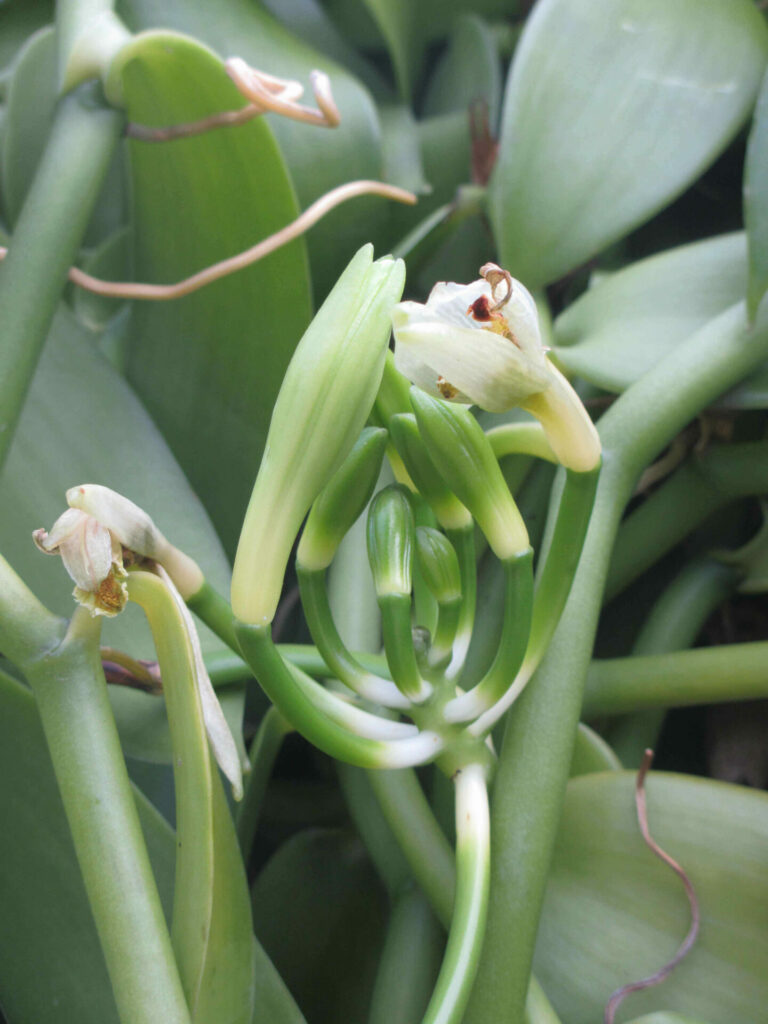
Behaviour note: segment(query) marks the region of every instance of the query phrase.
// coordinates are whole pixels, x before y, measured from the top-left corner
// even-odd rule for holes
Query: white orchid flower
[[[67,502],[71,508],[87,513],[105,526],[122,546],[143,557],[151,559],[164,567],[185,600],[197,593],[204,583],[204,575],[195,561],[168,541],[148,514],[131,500],[109,488],[99,484],[83,484],[69,489],[66,494]]]
[[[432,290],[426,303],[402,302],[393,307],[392,318],[395,341],[395,365],[399,372],[428,393],[452,402],[473,404],[492,412],[503,412],[519,405],[540,420],[553,450],[566,467],[580,471],[591,470],[600,462],[599,437],[581,402],[566,379],[548,359],[542,340],[536,303],[529,291],[506,271],[490,263],[480,270],[481,278],[467,285],[441,281]]]
[[[67,572],[76,585],[72,593],[78,603],[89,609],[92,615],[116,616],[125,606],[128,597],[125,581],[127,575],[123,567],[121,544],[111,535],[110,531],[94,518],[82,511],[69,508],[57,519],[50,532],[40,529],[33,532],[33,539],[37,547],[46,554],[60,555]]]

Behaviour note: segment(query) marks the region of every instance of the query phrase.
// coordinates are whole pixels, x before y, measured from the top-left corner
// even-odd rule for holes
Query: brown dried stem
[[[331,210],[349,199],[362,195],[377,195],[407,204],[413,204],[418,200],[414,194],[401,188],[370,180],[358,180],[337,187],[315,201],[293,222],[245,251],[214,264],[179,282],[168,285],[105,281],[94,277],[77,268],[70,268],[68,277],[74,284],[96,294],[116,298],[161,301],[183,297],[223,277],[247,267],[303,234]],[[8,250],[0,246],[0,260],[6,256]]]
[[[612,994],[605,1009],[604,1024],[614,1024],[615,1015],[621,1003],[630,993],[643,990],[660,984],[686,956],[694,944],[698,935],[700,924],[700,910],[698,900],[692,883],[683,868],[657,844],[650,834],[647,818],[646,796],[644,784],[654,756],[652,750],[646,749],[643,760],[637,776],[635,792],[638,823],[644,840],[653,853],[673,870],[682,881],[689,902],[691,913],[691,924],[687,934],[674,956],[655,973],[645,978],[622,986]]]
[[[301,83],[276,77],[253,68],[240,58],[231,58],[225,62],[225,70],[243,96],[249,100],[249,104],[239,110],[222,112],[199,120],[166,127],[154,128],[132,123],[127,126],[126,135],[137,140],[147,142],[163,142],[195,136],[218,128],[243,124],[268,112],[276,113],[297,121],[322,127],[337,127],[340,122],[340,114],[333,98],[330,81],[326,74],[318,70],[310,71],[310,81],[318,110],[297,103],[304,91]]]

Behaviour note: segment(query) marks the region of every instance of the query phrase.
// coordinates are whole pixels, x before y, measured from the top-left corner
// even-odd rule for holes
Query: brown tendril
[[[687,934],[673,957],[655,973],[643,979],[626,984],[615,991],[611,996],[605,1009],[604,1024],[614,1024],[615,1015],[621,1003],[631,993],[649,988],[660,984],[686,956],[694,944],[698,935],[700,924],[700,910],[698,900],[692,883],[683,868],[657,844],[650,834],[647,817],[645,786],[645,779],[650,768],[654,755],[652,750],[646,749],[643,760],[637,775],[635,793],[638,823],[644,841],[654,854],[672,869],[682,881],[689,902],[691,913],[691,923]]]
[[[362,195],[377,195],[407,204],[416,204],[417,196],[406,190],[372,180],[361,180],[347,183],[332,190],[314,202],[293,222],[245,251],[214,264],[177,283],[169,285],[107,281],[94,277],[75,267],[69,268],[68,277],[76,285],[95,294],[116,298],[158,301],[183,297],[223,277],[247,267],[303,234],[331,210],[347,200]],[[0,261],[7,255],[8,250],[0,246]]]
[[[340,114],[333,97],[330,80],[324,72],[317,70],[310,72],[310,81],[317,108],[313,109],[297,102],[304,92],[303,86],[295,80],[282,79],[251,67],[242,58],[229,58],[224,65],[225,71],[243,96],[249,101],[248,105],[239,110],[221,112],[196,121],[157,128],[131,123],[126,128],[126,136],[144,142],[164,142],[199,135],[221,127],[241,125],[257,117],[270,112],[304,123],[322,127],[337,127],[340,123]]]
[[[488,282],[495,297],[495,293],[496,289],[502,282],[506,284],[506,291],[502,298],[494,303],[491,307],[491,312],[495,312],[505,305],[511,298],[513,291],[513,280],[509,271],[505,270],[497,265],[489,262],[483,265],[480,269],[480,276]]]

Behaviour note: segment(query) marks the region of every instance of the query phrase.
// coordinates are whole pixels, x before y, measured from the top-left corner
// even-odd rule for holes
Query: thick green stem
[[[240,653],[234,627],[235,620],[230,603],[209,584],[206,580],[200,589],[186,600],[188,606],[233,652]]]
[[[484,766],[469,764],[456,773],[456,882],[455,901],[446,950],[435,990],[422,1024],[459,1024],[470,996],[476,974],[483,942],[488,902],[490,871],[490,827],[488,801]]]
[[[693,455],[622,523],[617,536],[606,587],[606,601],[617,595],[713,514],[730,503],[744,497],[768,493],[768,441],[716,446],[702,453]]]
[[[67,91],[78,84],[91,78],[105,76],[110,63],[121,47],[131,39],[130,34],[113,12],[114,0],[57,0],[56,16],[59,56],[59,83],[63,91]]]
[[[567,778],[612,546],[624,508],[641,472],[692,417],[768,357],[768,328],[745,332],[746,314],[742,303],[714,319],[627,390],[606,413],[599,426],[604,448],[604,464],[582,557],[563,617],[542,664],[509,718],[494,791],[493,824],[496,855],[492,870],[492,892],[484,954],[465,1024],[518,1024],[522,1021],[541,906]]]
[[[45,658],[28,664],[25,669],[34,693],[110,977],[121,1021],[126,1024],[190,1024],[189,1014],[133,798],[102,671],[99,647],[100,622],[79,608],[63,644]]]
[[[590,665],[584,699],[584,716],[631,712],[651,708],[678,707],[712,703],[761,699],[768,697],[768,642],[742,643],[663,654],[593,661]]]
[[[0,467],[8,452],[34,371],[67,278],[67,272],[76,255],[113,152],[121,125],[120,114],[99,106],[89,92],[70,95],[60,102],[50,137],[13,234],[9,252],[0,269],[0,318],[4,339],[0,349]]]
[[[20,668],[54,650],[63,639],[66,629],[66,621],[52,614],[36,597],[0,554],[0,652]]]
[[[633,650],[634,655],[659,654],[686,649],[693,644],[706,619],[735,589],[743,575],[739,570],[708,558],[689,563],[671,583],[656,602],[636,640]],[[655,748],[665,715],[663,707],[629,714],[615,723],[608,734],[610,744],[622,763],[629,768],[639,768],[646,748]]]

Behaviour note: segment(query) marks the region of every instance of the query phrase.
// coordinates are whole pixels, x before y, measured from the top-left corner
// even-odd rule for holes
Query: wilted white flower
[[[403,302],[395,306],[392,315],[395,343],[395,366],[401,373],[433,396],[479,406],[493,412],[505,411],[550,386],[549,367],[541,337],[535,300],[523,285],[499,271],[500,280],[484,267],[493,281],[483,278],[466,285],[440,281],[432,290],[426,304]]]
[[[542,340],[536,303],[529,291],[506,271],[491,263],[481,267],[481,278],[467,285],[441,281],[432,290],[426,303],[402,302],[394,307],[392,319],[395,342],[395,368],[429,394],[453,402],[473,404],[492,412],[503,412],[517,406],[527,410],[541,422],[553,450],[563,464],[578,471],[591,470],[600,462],[600,442],[593,424],[567,380],[548,359]]]
[[[184,598],[188,599],[200,589],[204,582],[204,575],[196,562],[182,551],[171,544],[144,510],[129,499],[108,487],[96,484],[83,484],[69,489],[66,494],[67,501],[72,509],[78,509],[98,520],[123,547],[141,556],[162,564]]]
[[[121,545],[100,522],[81,510],[69,508],[57,519],[50,532],[40,529],[34,531],[33,538],[37,547],[46,554],[60,555],[66,570],[76,585],[73,594],[78,603],[89,609],[92,615],[114,616],[124,608],[128,598],[125,582],[127,575],[123,567]]]

